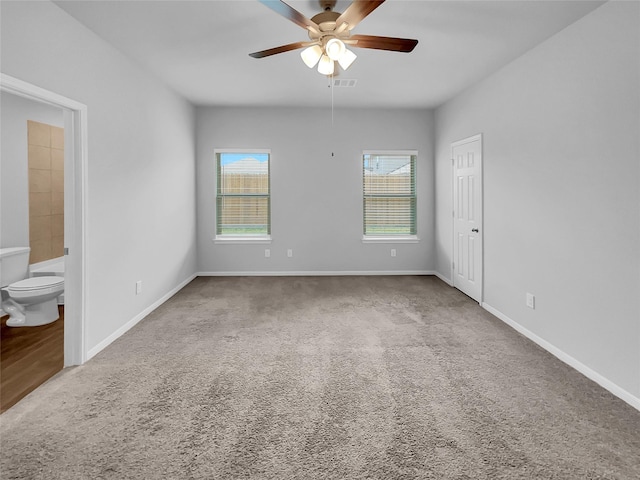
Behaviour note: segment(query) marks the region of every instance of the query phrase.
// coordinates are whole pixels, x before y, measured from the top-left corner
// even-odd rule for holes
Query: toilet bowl
[[[64,277],[50,276],[48,277],[32,277],[11,284],[2,290],[9,295],[3,295],[2,309],[11,315],[7,322],[7,326],[40,326],[53,322],[59,318],[57,297],[64,291]]]
[[[56,321],[59,317],[57,298],[64,290],[64,277],[56,276],[42,276],[29,278],[29,247],[0,248],[0,289],[2,310],[11,316],[5,324],[12,327],[44,325]]]

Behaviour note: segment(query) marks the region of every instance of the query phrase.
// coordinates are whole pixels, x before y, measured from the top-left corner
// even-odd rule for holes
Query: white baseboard
[[[436,271],[432,273],[434,275],[444,282],[448,284],[449,286],[453,286],[453,282],[448,278],[439,272]]]
[[[196,276],[382,276],[419,275],[435,275],[434,271],[418,270],[416,271],[237,271],[215,272],[198,272]]]
[[[582,363],[565,352],[538,336],[513,320],[498,310],[483,302],[481,306],[486,310],[511,327],[550,353],[588,378],[601,386],[617,397],[624,401],[636,409],[640,411],[640,399]]]
[[[179,284],[159,299],[130,320],[104,340],[87,352],[86,361],[90,360],[93,357],[133,327],[157,308],[165,302],[190,282],[198,275],[193,274]]]

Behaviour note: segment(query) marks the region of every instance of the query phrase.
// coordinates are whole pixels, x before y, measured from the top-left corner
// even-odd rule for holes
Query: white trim
[[[79,365],[86,361],[86,344],[85,340],[86,324],[86,239],[87,199],[86,192],[88,159],[87,106],[79,102],[2,73],[0,73],[0,90],[38,102],[61,108],[64,113],[65,135],[65,169],[72,180],[71,191],[72,204],[64,209],[72,214],[65,216],[65,231],[70,231],[70,235],[65,235],[65,246],[69,248],[70,254],[65,257],[65,295],[67,302],[65,309],[64,356],[64,366]]]
[[[398,236],[371,236],[363,235],[362,239],[362,243],[382,243],[386,244],[403,243],[419,243],[420,240],[418,236],[414,235]]]
[[[444,282],[448,284],[449,286],[453,287],[453,283],[450,279],[446,277],[442,274],[440,272],[434,271],[433,274],[434,275]]]
[[[640,399],[582,363],[565,352],[527,329],[498,310],[484,302],[480,305],[486,310],[511,327],[550,353],[563,362],[579,372],[631,406],[640,411]]]
[[[363,155],[407,155],[418,156],[418,150],[380,150],[376,149],[374,150],[363,150]]]
[[[257,236],[259,235],[251,236],[250,235],[244,236],[222,235],[217,235],[211,240],[216,244],[271,244],[272,242],[271,236]]]
[[[424,270],[418,270],[414,271],[232,271],[216,272],[212,271],[208,272],[198,272],[196,276],[218,276],[222,277],[243,276],[402,276],[404,275],[411,276],[434,275],[436,272]]]
[[[464,139],[456,141],[451,143],[451,147],[454,147],[462,145],[473,142],[477,140],[481,140],[482,142],[482,133],[480,133]]]
[[[267,148],[261,149],[248,149],[244,148],[236,149],[230,148],[232,149],[226,148],[215,148],[214,151],[214,155],[218,153],[248,153],[252,154],[265,153],[271,155],[271,149]]]
[[[120,337],[146,317],[194,279],[198,276],[194,274],[187,278],[133,318],[97,345],[89,350],[87,354],[87,361],[92,358]]]
[[[42,103],[46,103],[52,106],[66,108],[73,110],[81,110],[86,109],[86,105],[63,96],[26,82],[6,74],[0,72],[0,89],[13,94],[29,99],[34,99]]]

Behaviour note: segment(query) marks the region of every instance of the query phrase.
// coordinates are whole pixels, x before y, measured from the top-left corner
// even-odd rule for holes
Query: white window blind
[[[363,158],[364,228],[364,236],[403,236],[416,235],[417,228],[416,221],[416,165],[417,155],[400,153],[364,153]]]
[[[223,236],[248,237],[255,236],[270,236],[270,183],[269,172],[270,156],[269,152],[258,152],[218,151],[216,155],[217,179],[216,216],[216,236]]]

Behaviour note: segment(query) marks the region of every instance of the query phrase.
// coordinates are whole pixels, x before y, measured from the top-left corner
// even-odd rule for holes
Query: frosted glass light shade
[[[341,67],[345,70],[347,70],[349,66],[354,62],[357,57],[358,56],[351,51],[345,48],[345,50],[341,57],[338,60],[339,63]]]
[[[332,38],[326,43],[325,50],[327,55],[330,59],[335,61],[339,59],[344,53],[346,49],[345,44],[340,40],[336,38]]]
[[[324,75],[333,75],[335,67],[334,61],[330,59],[327,55],[322,55],[318,64],[318,72]]]
[[[312,68],[317,64],[323,53],[322,49],[319,45],[315,45],[305,49],[301,53],[301,57],[306,65],[310,68]]]

